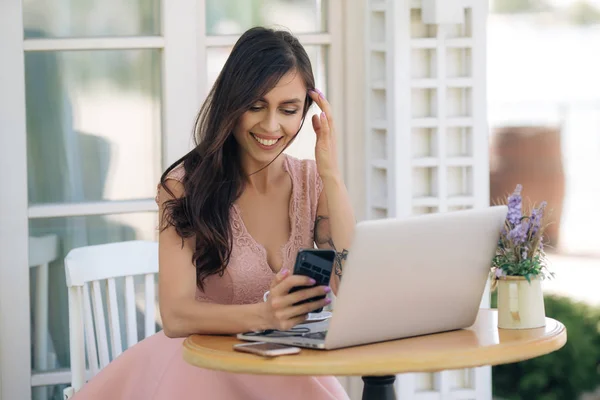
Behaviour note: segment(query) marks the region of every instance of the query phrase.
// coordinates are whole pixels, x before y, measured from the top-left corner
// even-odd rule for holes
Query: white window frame
[[[3,56],[4,68],[1,78],[0,107],[2,114],[0,121],[0,161],[3,171],[10,171],[3,179],[4,190],[0,194],[0,321],[0,399],[27,399],[31,397],[31,386],[59,384],[70,381],[70,372],[63,370],[51,371],[32,374],[30,362],[30,350],[28,240],[28,220],[34,218],[67,217],[90,215],[132,213],[157,211],[153,198],[125,201],[106,201],[66,204],[39,204],[28,206],[27,187],[27,172],[24,53],[36,51],[126,49],[159,49],[163,50],[162,81],[163,124],[162,137],[162,167],[168,166],[188,151],[191,145],[191,125],[200,103],[200,92],[189,88],[200,88],[197,79],[197,47],[196,0],[171,0],[162,6],[162,36],[101,38],[23,39],[22,8],[20,0],[7,0],[0,3],[0,52]]]
[[[22,45],[21,41],[16,39],[23,36],[21,2],[17,0],[0,1],[0,52],[3,58],[3,70],[0,74],[0,155],[0,167],[3,172],[3,189],[0,193],[0,378],[1,386],[0,399],[30,398],[30,389],[29,384],[30,368],[29,283],[29,275],[27,245],[28,230],[27,215],[27,180],[25,118],[24,65]]]

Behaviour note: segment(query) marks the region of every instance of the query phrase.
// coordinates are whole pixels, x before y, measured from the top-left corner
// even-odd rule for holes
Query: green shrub
[[[526,13],[537,12],[547,10],[552,8],[546,0],[496,0],[492,2],[492,10],[494,13],[505,14],[509,14]]]
[[[563,348],[547,355],[521,362],[496,366],[492,370],[494,396],[509,400],[556,400],[577,399],[582,393],[595,390],[600,384],[600,308],[574,301],[568,298],[554,295],[545,295],[545,302],[546,316],[557,320],[563,323],[567,329],[567,342]],[[496,293],[492,297],[492,307],[496,307]]]

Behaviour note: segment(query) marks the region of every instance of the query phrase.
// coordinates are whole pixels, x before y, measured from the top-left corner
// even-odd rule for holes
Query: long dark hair
[[[247,31],[239,38],[197,116],[194,125],[194,149],[165,170],[160,181],[163,187],[174,197],[165,184],[168,173],[182,162],[185,172],[183,180],[184,192],[183,197],[165,201],[161,229],[173,226],[182,238],[195,237],[196,243],[192,261],[196,269],[196,285],[203,290],[206,277],[216,274],[222,275],[230,259],[232,244],[232,235],[229,216],[231,207],[243,191],[244,175],[241,167],[238,145],[232,133],[239,118],[259,99],[268,93],[287,72],[296,71],[303,79],[308,90],[314,89],[314,80],[310,60],[305,50],[296,38],[288,32],[256,27]],[[307,95],[303,112],[303,121],[313,100]]]

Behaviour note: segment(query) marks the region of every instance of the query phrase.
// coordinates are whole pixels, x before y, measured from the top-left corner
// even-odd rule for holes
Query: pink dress
[[[303,400],[348,399],[347,395],[335,377],[275,376],[237,374],[200,368],[189,365],[182,359],[182,348],[183,338],[170,339],[161,331],[130,348],[114,360],[93,378],[74,396],[75,400],[97,399],[124,400],[179,400],[190,399],[201,400],[270,399]],[[205,292],[197,291],[196,300],[224,304],[247,304],[260,302],[274,275],[267,263],[266,250],[250,236],[243,223],[239,208],[234,205],[230,216],[233,235],[233,246],[230,262],[223,276],[212,276],[206,281]],[[283,266],[292,270],[298,248],[313,248],[313,227],[316,216],[318,200],[322,187],[314,162],[285,156],[284,167],[292,178],[292,193],[290,204],[291,235],[283,249]],[[179,167],[171,172],[170,179],[182,180],[183,168]]]

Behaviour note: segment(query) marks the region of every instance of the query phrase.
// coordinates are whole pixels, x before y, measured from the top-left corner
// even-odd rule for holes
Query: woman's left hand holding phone
[[[271,283],[270,292],[263,306],[263,315],[269,328],[284,331],[289,330],[295,326],[306,321],[307,314],[330,303],[330,298],[298,305],[293,305],[304,300],[325,295],[330,291],[330,288],[325,286],[317,286],[297,291],[293,293],[288,293],[294,286],[311,286],[315,284],[314,279],[301,275],[292,275],[289,270],[283,269],[276,275]]]

